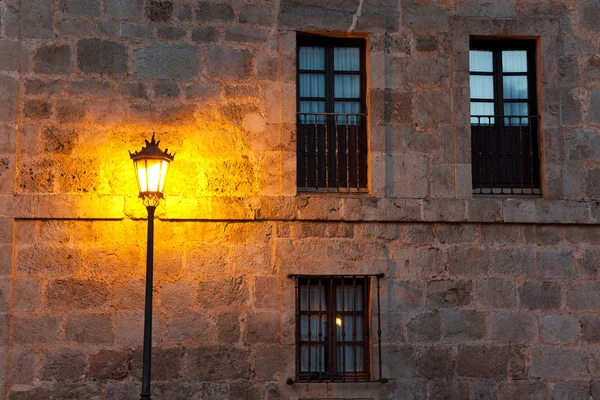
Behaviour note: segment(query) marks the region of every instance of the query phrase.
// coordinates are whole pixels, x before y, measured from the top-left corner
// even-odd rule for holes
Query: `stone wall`
[[[176,156],[167,182],[167,200],[157,209],[154,356],[155,398],[160,399],[457,399],[600,398],[598,260],[600,205],[600,1],[539,1],[377,0],[323,1],[303,0],[257,1],[141,0],[0,0],[0,355],[0,399],[121,399],[138,397],[145,258],[145,210],[137,198],[135,180],[127,150],[138,150],[153,131]],[[295,67],[296,31],[325,32],[364,37],[368,40],[369,194],[360,195],[299,195],[296,191]],[[469,35],[530,37],[537,39],[541,136],[543,198],[472,198],[467,60]],[[382,288],[383,362],[387,384],[284,384],[294,373],[293,283],[288,273],[386,273]]]

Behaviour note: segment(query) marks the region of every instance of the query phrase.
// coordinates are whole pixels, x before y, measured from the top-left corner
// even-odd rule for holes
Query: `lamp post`
[[[160,150],[159,145],[160,141],[156,142],[154,132],[151,141],[146,140],[145,145],[141,150],[130,154],[134,164],[139,190],[139,195],[147,209],[148,215],[146,277],[144,328],[142,383],[141,400],[151,400],[150,388],[151,374],[152,314],[153,274],[154,215],[155,210],[163,196],[164,187],[169,164],[175,157],[168,153],[168,149]]]

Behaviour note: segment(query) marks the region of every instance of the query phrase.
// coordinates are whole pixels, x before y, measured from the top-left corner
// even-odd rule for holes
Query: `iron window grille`
[[[290,275],[295,281],[296,303],[296,382],[366,382],[373,381],[386,382],[382,377],[380,287],[380,280],[384,274],[371,275]],[[372,351],[377,351],[377,380],[373,379]]]
[[[535,51],[535,41],[525,40],[497,40],[489,39],[472,39],[470,45],[471,128],[472,158],[472,181],[474,194],[505,195],[540,195],[540,171],[539,136],[540,118],[538,114]]]
[[[352,38],[336,38],[302,34],[297,37],[297,176],[298,191],[334,192],[361,192],[367,190],[367,113],[365,96],[366,92],[366,43],[364,39]]]

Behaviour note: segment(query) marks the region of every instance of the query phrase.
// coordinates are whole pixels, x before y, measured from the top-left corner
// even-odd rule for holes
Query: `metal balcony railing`
[[[367,153],[366,114],[332,113],[297,113],[297,138],[298,142],[297,161],[297,183],[299,191],[348,192],[362,192],[367,190]]]
[[[497,115],[495,116],[471,116],[472,158],[472,181],[474,194],[501,195],[541,195],[540,182],[539,129],[539,116],[513,116]]]

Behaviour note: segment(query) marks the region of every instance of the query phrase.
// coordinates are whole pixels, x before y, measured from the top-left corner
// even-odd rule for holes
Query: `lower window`
[[[372,332],[370,308],[371,300],[371,280],[374,276],[293,276],[296,280],[296,373],[298,381],[371,381],[371,332]],[[377,280],[376,292],[377,310],[379,301],[379,276]],[[377,341],[380,350],[379,326],[376,326]],[[379,324],[379,312],[376,320]]]

